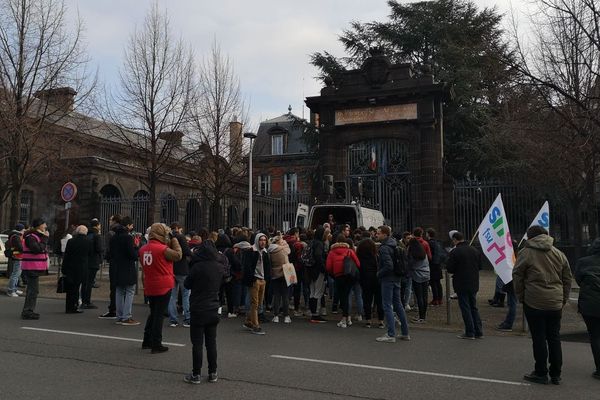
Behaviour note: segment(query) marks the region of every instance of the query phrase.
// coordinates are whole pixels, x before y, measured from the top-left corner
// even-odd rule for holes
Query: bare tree
[[[124,61],[120,76],[120,89],[117,95],[112,96],[113,104],[109,105],[109,114],[114,126],[114,135],[129,148],[135,162],[144,172],[138,176],[139,181],[148,189],[149,196],[148,221],[154,221],[157,184],[167,173],[177,167],[177,162],[185,161],[193,152],[186,151],[181,144],[182,132],[194,94],[194,68],[192,51],[184,43],[183,39],[174,39],[168,15],[160,12],[155,2],[148,13],[141,29],[137,29],[132,33],[125,51]]]
[[[0,184],[0,205],[10,198],[10,225],[18,221],[21,190],[25,184],[32,184],[44,171],[48,171],[54,156],[47,148],[48,139],[45,134],[48,125],[53,124],[70,113],[86,100],[95,83],[95,79],[88,79],[86,70],[87,60],[81,38],[82,26],[80,21],[75,21],[73,28],[68,30],[65,4],[63,0],[0,0],[0,169],[3,175]]]
[[[215,40],[207,57],[201,62],[199,70],[199,95],[192,111],[193,140],[200,150],[196,162],[203,173],[200,179],[194,177],[212,204],[211,209],[211,225],[216,227],[222,214],[221,203],[225,195],[235,189],[239,189],[240,181],[247,171],[244,164],[245,154],[242,138],[242,130],[246,124],[248,112],[242,96],[239,78],[235,73],[232,61],[227,55],[223,54],[219,45]]]
[[[514,146],[527,161],[524,166],[543,182],[554,184],[554,190],[561,193],[571,211],[574,224],[574,239],[577,244],[582,243],[582,214],[588,214],[590,234],[596,235],[597,214],[594,186],[600,170],[600,76],[600,15],[597,0],[540,0],[537,12],[531,16],[531,25],[535,27],[531,47],[523,41],[517,28],[513,30],[513,41],[516,47],[517,62],[510,65],[520,73],[522,93],[529,93],[521,99],[520,110],[513,110],[510,135]],[[528,116],[523,115],[524,110],[528,112]]]

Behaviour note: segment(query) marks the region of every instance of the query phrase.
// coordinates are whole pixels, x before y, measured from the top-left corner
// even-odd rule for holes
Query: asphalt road
[[[37,311],[43,315],[39,321],[22,321],[19,316],[23,300],[1,296],[0,301],[0,359],[2,366],[0,381],[0,399],[84,399],[88,400],[181,398],[186,395],[215,399],[409,399],[562,399],[600,399],[600,382],[591,378],[593,363],[589,344],[563,342],[564,363],[563,386],[527,385],[520,377],[533,369],[530,340],[525,337],[487,336],[484,340],[468,341],[457,339],[455,333],[414,328],[411,342],[379,343],[373,339],[384,331],[355,325],[344,331],[333,324],[311,325],[303,319],[295,319],[291,325],[265,323],[266,336],[254,336],[241,328],[241,319],[223,320],[218,330],[219,370],[220,381],[214,384],[187,385],[181,378],[191,370],[191,348],[188,329],[163,327],[164,342],[173,343],[167,353],[153,355],[141,348],[143,325],[133,327],[117,326],[114,321],[97,319],[101,310],[89,310],[79,315],[64,315],[64,301],[40,298]],[[135,306],[134,318],[144,321],[147,314],[145,307]]]

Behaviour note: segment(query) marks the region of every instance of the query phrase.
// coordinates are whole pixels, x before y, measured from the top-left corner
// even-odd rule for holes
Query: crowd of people
[[[412,232],[394,233],[389,226],[353,229],[348,225],[328,222],[312,230],[293,228],[284,233],[271,229],[255,231],[241,227],[211,232],[204,229],[184,233],[180,225],[155,223],[147,229],[145,235],[135,234],[132,218],[113,215],[105,237],[98,219],[76,227],[65,246],[60,270],[66,295],[65,312],[74,315],[96,307],[91,300],[96,274],[105,258],[109,263],[110,293],[108,310],[99,317],[123,326],[140,325],[133,315],[133,302],[141,266],[145,302],[151,309],[145,324],[142,347],[154,354],[169,351],[162,341],[164,318],[168,317],[168,326],[190,328],[193,371],[183,379],[189,383],[200,383],[204,346],[207,353],[209,382],[217,382],[217,327],[221,318],[243,318],[243,328],[256,335],[264,335],[264,322],[291,324],[295,318],[306,316],[312,324],[326,323],[328,313],[341,315],[336,327],[346,329],[357,323],[384,330],[375,340],[388,343],[411,340],[407,311],[416,311],[412,324],[427,324],[428,308],[443,305],[444,297],[441,282],[443,267],[452,275],[453,287],[462,314],[465,330],[458,338],[469,340],[483,339],[483,328],[476,303],[483,255],[457,231],[448,232],[451,246],[445,248],[433,229],[415,228]],[[522,304],[532,335],[535,370],[523,378],[531,382],[560,384],[562,363],[560,324],[562,310],[568,299],[571,286],[571,269],[565,255],[553,246],[553,240],[545,229],[535,225],[528,230],[528,239],[517,258],[512,283],[499,285],[498,292],[508,295],[509,311],[499,330],[512,330],[518,300]],[[39,288],[38,279],[48,268],[48,234],[45,221],[37,218],[28,230],[18,224],[6,243],[12,266],[7,292],[10,297],[24,295],[18,288],[20,274],[27,284],[21,317],[26,320],[37,320],[41,316],[35,312]],[[600,380],[600,238],[590,248],[591,255],[578,261],[575,277],[580,287],[579,309],[588,328],[596,368],[593,377]],[[489,303],[497,305],[500,299],[495,297]],[[290,279],[290,267],[295,278]]]

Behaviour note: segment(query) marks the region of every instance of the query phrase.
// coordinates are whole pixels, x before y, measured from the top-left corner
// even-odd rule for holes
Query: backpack
[[[404,251],[397,247],[394,248],[393,265],[393,271],[396,276],[404,277],[408,275],[408,265]]]
[[[5,257],[10,258],[11,258],[13,254],[13,250],[11,246],[10,245],[10,239],[4,243],[5,248],[4,253]]]
[[[298,262],[297,257],[296,250],[294,246],[294,243],[296,242],[288,241],[287,242],[290,249],[290,252],[288,256],[288,261],[293,264],[296,264],[297,260]]]
[[[314,266],[315,262],[313,254],[312,242],[309,242],[303,249],[300,256],[300,261],[305,268],[310,268]]]
[[[445,262],[447,257],[447,253],[446,252],[441,245],[439,241],[435,240],[430,240],[429,242],[431,249],[432,253],[432,257],[431,264],[434,264],[439,265]]]

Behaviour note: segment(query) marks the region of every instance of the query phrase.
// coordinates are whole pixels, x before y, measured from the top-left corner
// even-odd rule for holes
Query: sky
[[[302,106],[304,97],[318,95],[321,85],[314,77],[319,73],[309,62],[309,55],[314,52],[326,50],[337,56],[344,55],[343,48],[336,38],[354,19],[363,22],[386,19],[389,11],[386,0],[305,0],[301,2],[286,0],[158,0],[160,10],[168,12],[174,34],[183,37],[192,47],[197,58],[201,59],[207,54],[214,39],[219,43],[221,50],[230,57],[241,83],[242,93],[248,104],[251,124],[256,128],[261,121],[284,114],[290,104],[295,115],[308,117],[308,110]],[[78,14],[84,24],[87,49],[93,67],[97,67],[102,84],[110,88],[118,87],[118,75],[126,42],[133,29],[141,24],[153,0],[65,0],[70,17],[74,20]],[[496,6],[501,13],[509,13],[511,8],[521,11],[530,0],[473,0],[482,7]],[[405,4],[411,1],[399,0]]]

